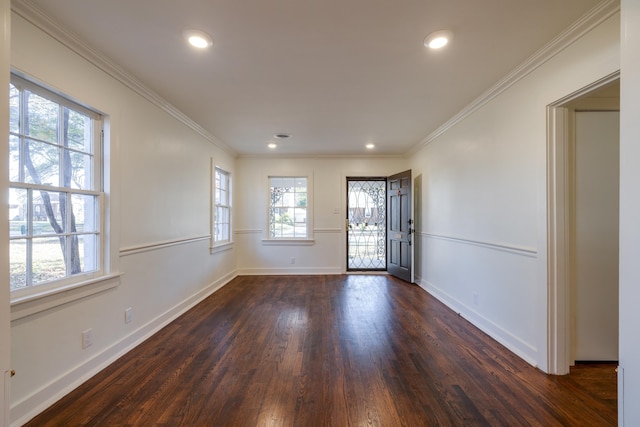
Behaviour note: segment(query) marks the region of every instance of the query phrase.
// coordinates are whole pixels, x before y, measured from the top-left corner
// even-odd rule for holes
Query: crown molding
[[[406,156],[402,154],[360,154],[362,155],[354,154],[315,154],[311,153],[307,154],[281,153],[283,154],[273,153],[265,153],[261,154],[247,153],[241,153],[236,157],[239,159],[304,159],[316,160],[327,159],[370,159],[374,160],[379,159],[402,159]]]
[[[592,9],[513,70],[504,77],[497,83],[486,91],[417,144],[406,153],[407,157],[414,155],[447,131],[482,107],[551,59],[609,18],[620,11],[620,0],[605,0]]]
[[[45,14],[43,10],[27,0],[15,0],[10,3],[12,12],[21,17],[78,55],[153,104],[191,129],[211,143],[228,154],[235,158],[238,153],[207,130],[186,115],[138,79],[131,75],[105,55],[85,42],[76,34],[65,28]]]

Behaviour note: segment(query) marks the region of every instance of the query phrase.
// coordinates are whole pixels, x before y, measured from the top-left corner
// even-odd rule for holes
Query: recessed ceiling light
[[[269,149],[273,149],[277,148],[277,144],[273,143],[270,143],[267,145]]]
[[[286,139],[291,138],[291,134],[283,133],[277,133],[279,134],[275,134],[273,137],[277,139]]]
[[[371,150],[375,148],[375,145],[371,143],[368,144],[367,143],[365,147],[370,150]]]
[[[427,36],[424,40],[424,46],[433,49],[438,49],[442,48],[448,44],[452,37],[451,31],[445,30],[440,30],[432,33]]]
[[[212,37],[208,34],[202,31],[196,30],[185,30],[183,34],[186,39],[192,46],[200,49],[204,49],[212,45],[213,41]]]

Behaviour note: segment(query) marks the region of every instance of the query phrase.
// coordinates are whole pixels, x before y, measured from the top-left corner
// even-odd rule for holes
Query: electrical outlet
[[[474,305],[476,305],[477,306],[479,302],[479,297],[477,292],[474,292],[473,295],[473,301]]]
[[[89,347],[93,344],[93,330],[90,328],[82,332],[82,348],[85,349]]]
[[[296,260],[293,256],[290,260],[290,262],[291,264],[295,264]]]
[[[130,307],[125,309],[125,315],[124,320],[125,318],[125,323],[130,323],[132,320],[132,308]]]

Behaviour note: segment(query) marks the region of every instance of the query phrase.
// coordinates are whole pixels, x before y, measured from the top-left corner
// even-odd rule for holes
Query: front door
[[[408,282],[413,283],[412,260],[413,256],[412,235],[413,230],[412,207],[411,199],[412,195],[411,188],[411,170],[387,177],[387,205],[388,209],[387,220],[387,270],[390,274]]]
[[[386,271],[386,178],[347,178],[347,271]]]

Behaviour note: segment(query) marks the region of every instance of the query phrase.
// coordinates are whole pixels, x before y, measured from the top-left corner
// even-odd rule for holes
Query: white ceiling
[[[404,154],[597,4],[598,0],[193,0],[29,0],[127,71],[240,154],[258,154],[271,152],[265,147],[275,133],[290,133],[294,136],[278,146],[277,154],[349,155],[366,153],[365,143],[376,143],[375,154]],[[207,51],[197,51],[187,46],[181,34],[187,28],[201,29],[214,36],[214,45]],[[437,29],[449,29],[455,34],[452,43],[443,51],[428,51],[423,45],[424,36]]]

